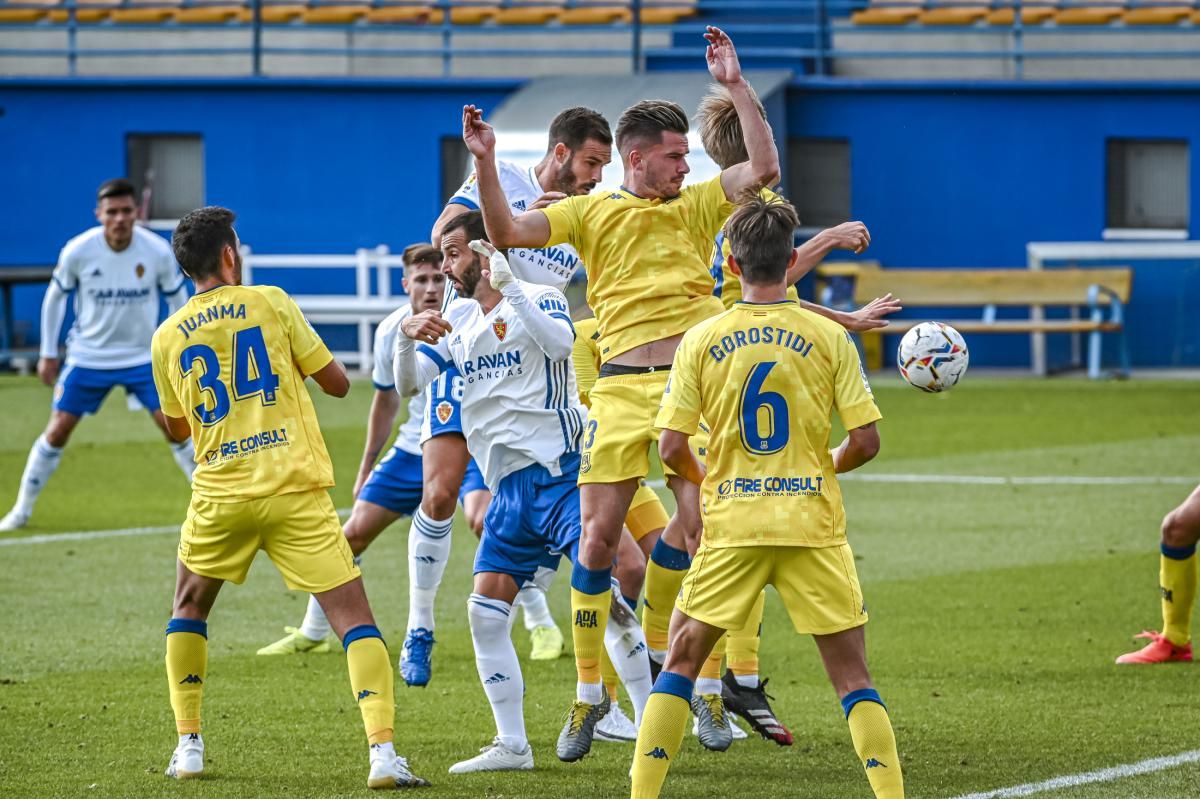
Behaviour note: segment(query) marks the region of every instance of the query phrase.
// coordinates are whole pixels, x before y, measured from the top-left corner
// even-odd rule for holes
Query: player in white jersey
[[[125,179],[105,181],[98,190],[96,217],[101,224],[71,239],[62,250],[43,302],[38,375],[45,384],[54,386],[51,420],[30,451],[15,505],[0,521],[0,531],[10,531],[26,526],[38,496],[60,462],[62,451],[83,415],[95,413],[111,389],[120,385],[147,410],[166,437],[167,431],[152,377],[150,343],[158,324],[160,297],[166,301],[168,315],[181,307],[187,299],[183,276],[165,239],[136,225],[135,188]],[[66,365],[60,372],[58,342],[70,291],[75,291],[75,321],[68,336]],[[189,479],[195,466],[192,442],[173,443],[168,436],[176,462]]]
[[[603,167],[611,160],[612,137],[606,120],[599,113],[579,106],[561,111],[550,124],[547,153],[538,166],[527,168],[508,163],[502,164],[502,177],[514,213],[540,207],[570,195],[588,193],[601,180]],[[458,407],[463,377],[452,367],[430,386],[422,438],[425,484],[420,509],[414,519],[414,530],[428,548],[441,541],[447,549],[455,504],[462,487],[470,458],[461,428],[461,412]],[[582,265],[576,252],[569,244],[539,249],[512,250],[509,255],[515,275],[524,281],[563,289]],[[553,660],[565,651],[564,637],[553,620],[542,589],[532,586],[522,591],[517,603],[524,609],[524,623],[532,638],[532,660]],[[401,657],[401,672],[408,684],[426,684],[431,671],[432,631],[410,624]],[[478,208],[477,186],[473,175],[449,200],[432,231],[432,240],[437,247],[446,224],[455,218]],[[453,298],[453,289],[447,292],[447,303]],[[472,508],[467,508],[469,518],[473,518]]]
[[[398,338],[395,363],[397,389],[404,395],[418,392],[451,364],[459,369],[465,381],[462,409],[467,444],[476,455],[493,496],[476,556],[474,589],[467,603],[478,673],[494,715],[498,734],[480,755],[452,766],[451,773],[532,769],[533,757],[524,728],[522,677],[509,630],[511,607],[521,586],[553,570],[560,555],[576,558],[581,527],[577,484],[580,444],[587,412],[579,401],[571,359],[573,332],[565,296],[557,289],[516,280],[501,253],[487,260],[471,252],[485,235],[481,215],[474,211],[448,222],[442,240],[445,267],[462,298],[452,303],[444,317],[435,311],[417,315],[401,324],[404,337]],[[639,715],[649,694],[649,665],[639,625],[619,626],[615,618],[606,643]]]
[[[385,318],[375,330],[373,380],[376,389],[368,419],[366,445],[353,493],[356,500],[343,531],[356,558],[385,529],[402,516],[413,516],[422,496],[422,465],[420,431],[425,405],[423,397],[414,397],[408,404],[408,419],[402,424],[389,452],[379,461],[399,409],[400,400],[393,383],[392,355],[401,322],[415,313],[441,307],[447,280],[441,270],[441,252],[425,242],[405,248],[403,286],[411,301]],[[331,652],[330,625],[318,602],[311,596],[304,619],[298,628],[286,627],[287,636],[257,651],[261,655]],[[432,628],[433,592],[426,584],[425,573],[446,557],[445,553],[429,551],[420,545],[418,537],[410,535],[409,557],[410,611],[421,615],[416,626]],[[463,485],[482,485],[481,476]]]

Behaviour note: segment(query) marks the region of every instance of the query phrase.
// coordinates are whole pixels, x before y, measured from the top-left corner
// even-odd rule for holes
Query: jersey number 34
[[[256,326],[234,332],[233,341],[233,398],[239,401],[258,397],[263,405],[274,405],[280,379],[272,370],[261,327]],[[199,388],[207,393],[212,401],[211,408],[207,399],[192,409],[194,416],[206,427],[218,423],[228,415],[231,409],[230,391],[220,375],[220,363],[215,351],[207,345],[197,344],[186,348],[180,355],[180,368],[185,378],[191,374],[198,361],[203,367],[197,378]]]

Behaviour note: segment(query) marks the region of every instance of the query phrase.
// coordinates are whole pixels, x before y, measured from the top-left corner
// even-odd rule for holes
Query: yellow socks
[[[632,780],[631,799],[657,799],[672,761],[680,750],[684,734],[691,717],[690,702],[693,691],[693,682],[678,674],[665,671],[660,673],[648,700],[641,720],[631,773]]]
[[[616,703],[618,696],[618,676],[609,656],[606,648],[602,648],[601,653],[600,672],[602,681],[609,697],[612,702]]]
[[[722,634],[702,666],[698,676],[702,680],[715,680],[719,682],[721,677],[721,667],[726,651],[728,634]],[[703,691],[700,693],[711,693],[711,691]]]
[[[579,699],[594,704],[602,700],[601,678],[599,665],[601,652],[604,648],[604,631],[607,623],[612,595],[611,568],[592,571],[577,561],[573,568],[571,582],[572,633],[579,684]],[[596,695],[592,696],[590,687],[585,692],[584,685],[596,687]]]
[[[360,710],[369,743],[377,744],[391,742],[393,737],[395,707],[394,702],[393,673],[387,648],[378,629],[372,625],[360,625],[348,631],[343,639],[352,690]]]
[[[740,630],[729,630],[727,637],[727,654],[728,668],[736,676],[757,676],[759,672],[759,652],[761,637],[761,629],[765,600],[765,589],[759,596],[747,617],[745,625]]]
[[[666,544],[661,537],[653,549],[646,569],[642,623],[648,646],[652,652],[665,653],[668,647],[668,631],[676,597],[690,564],[690,558],[686,551]]]
[[[1161,548],[1160,569],[1160,584],[1162,600],[1163,634],[1175,646],[1185,646],[1190,640],[1191,620],[1197,582],[1197,569],[1196,546],[1173,548],[1163,544]]]
[[[201,705],[207,662],[207,622],[192,619],[172,618],[166,627],[166,667],[171,705],[176,719],[177,732],[181,735],[200,732]]]
[[[841,699],[847,719],[855,749],[863,765],[876,799],[904,799],[903,779],[894,734],[886,709],[875,688],[868,688],[854,691]]]

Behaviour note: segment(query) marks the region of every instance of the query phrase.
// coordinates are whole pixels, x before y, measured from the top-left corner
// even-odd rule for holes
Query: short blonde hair
[[[750,160],[745,145],[743,132],[731,94],[723,85],[713,85],[700,102],[695,119],[705,152],[723,169]],[[767,119],[766,111],[751,87],[750,95],[763,119]]]

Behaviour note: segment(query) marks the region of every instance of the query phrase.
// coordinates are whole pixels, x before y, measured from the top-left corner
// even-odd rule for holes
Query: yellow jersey
[[[194,494],[214,502],[234,502],[330,487],[334,484],[332,466],[304,379],[333,361],[331,353],[284,290],[270,286],[243,287],[223,285],[195,295],[157,329],[152,340],[153,373],[164,414],[189,420],[198,464],[192,482]]]
[[[832,411],[836,410],[847,430],[881,419],[852,341],[845,329],[788,301],[769,304],[737,303],[732,309],[703,322],[685,334],[677,352],[656,425],[690,435],[697,433],[702,415],[710,429],[706,475],[701,488],[704,545],[711,547],[778,545],[824,547],[845,543],[845,513],[829,447]]]
[[[550,235],[545,247],[569,242],[583,259],[588,277],[587,299],[599,322],[599,350],[603,362],[643,344],[675,336],[722,310],[721,302],[711,295],[713,282],[705,260],[722,225],[734,207],[726,198],[718,177],[684,188],[676,198],[646,200],[624,189],[609,193],[570,197],[541,210],[550,222]]]
[[[600,361],[598,322],[594,317],[574,322],[575,338],[572,354],[572,360],[576,375],[577,387],[582,404],[591,408],[589,394],[597,379]]]
[[[728,309],[742,299],[741,279],[731,271],[728,265],[728,257],[730,250],[730,243],[724,227],[717,235],[712,252],[710,271],[713,282],[712,294],[722,301],[724,308]],[[784,199],[783,197],[772,190],[764,188],[759,194],[768,201]],[[798,302],[799,296],[795,286],[788,286],[787,299]]]

